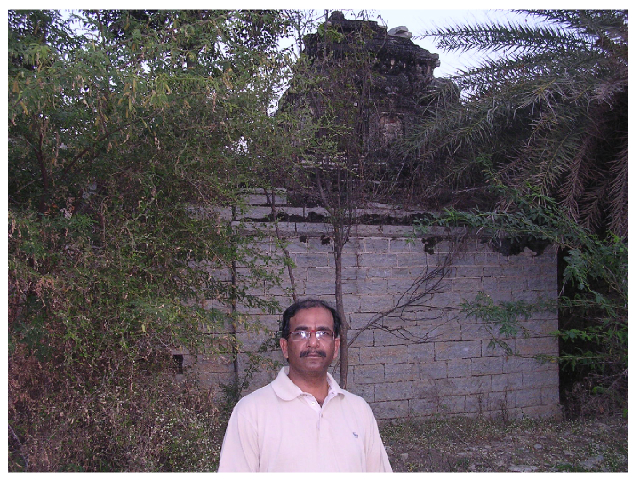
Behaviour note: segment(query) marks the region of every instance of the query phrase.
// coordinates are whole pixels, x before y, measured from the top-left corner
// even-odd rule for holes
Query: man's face
[[[317,340],[313,332],[308,339],[294,340],[293,335],[286,339],[280,339],[280,345],[284,355],[288,359],[290,372],[290,376],[309,376],[326,375],[330,365],[337,356],[339,351],[339,335],[336,339]],[[290,320],[290,332],[301,331],[323,331],[333,332],[333,318],[329,311],[321,307],[299,310]]]

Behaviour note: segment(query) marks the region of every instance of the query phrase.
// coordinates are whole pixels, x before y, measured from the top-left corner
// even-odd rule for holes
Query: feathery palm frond
[[[409,139],[419,161],[414,168],[423,169],[428,165],[431,175],[421,188],[427,195],[442,191],[443,186],[468,188],[483,183],[484,179],[475,159],[481,156],[491,159],[491,167],[499,172],[502,181],[509,186],[535,186],[545,195],[553,196],[568,209],[572,216],[594,229],[609,229],[624,238],[627,234],[627,202],[628,12],[617,10],[528,10],[519,12],[536,20],[525,24],[488,22],[483,24],[440,28],[426,34],[438,38],[438,48],[450,51],[477,51],[488,55],[476,66],[451,78],[462,93],[460,104],[443,106],[426,115],[424,122]],[[450,92],[434,90],[433,96],[447,96]],[[467,174],[462,183],[454,172]],[[442,104],[432,98],[430,105]]]

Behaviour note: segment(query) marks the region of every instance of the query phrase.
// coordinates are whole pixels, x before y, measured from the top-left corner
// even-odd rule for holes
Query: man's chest
[[[267,471],[363,471],[366,457],[365,446],[366,431],[362,421],[354,410],[347,405],[341,404],[337,398],[326,402],[324,406],[311,407],[302,397],[295,400],[281,403],[277,410],[262,414],[258,422],[260,470]]]

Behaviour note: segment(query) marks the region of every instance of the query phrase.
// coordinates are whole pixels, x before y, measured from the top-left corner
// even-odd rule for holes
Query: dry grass
[[[539,420],[529,419],[507,422],[478,418],[474,419],[461,417],[381,425],[381,434],[388,451],[393,470],[399,472],[625,472],[628,468],[628,442],[627,419],[620,416],[601,416],[596,418],[569,421]]]

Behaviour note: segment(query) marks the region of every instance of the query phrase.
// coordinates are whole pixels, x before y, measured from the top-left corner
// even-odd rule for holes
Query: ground
[[[628,434],[627,419],[619,414],[569,421],[537,420],[526,419],[512,422],[492,421],[484,419],[454,418],[387,424],[380,424],[381,435],[388,451],[390,462],[395,472],[626,472],[628,468]]]

